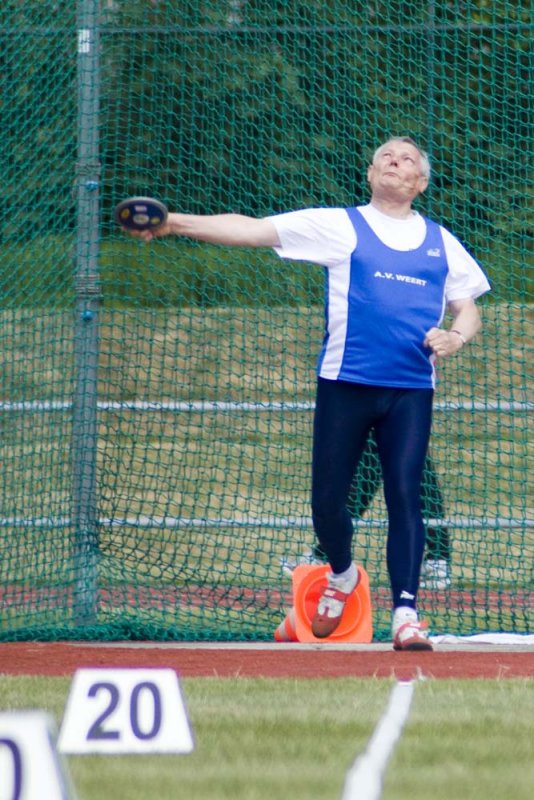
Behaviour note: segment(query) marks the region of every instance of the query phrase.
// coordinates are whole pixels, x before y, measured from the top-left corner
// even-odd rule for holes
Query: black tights
[[[312,515],[317,538],[335,573],[343,572],[351,565],[353,526],[347,505],[352,479],[366,444],[369,432],[374,430],[383,477],[384,493],[388,514],[387,564],[391,583],[394,607],[405,605],[415,607],[425,536],[420,497],[421,483],[431,426],[433,389],[402,389],[369,386],[319,378],[315,411],[312,474]]]

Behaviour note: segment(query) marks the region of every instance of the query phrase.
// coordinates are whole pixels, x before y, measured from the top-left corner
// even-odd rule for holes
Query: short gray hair
[[[419,152],[421,159],[421,167],[422,175],[428,179],[430,178],[431,168],[428,153],[417,144],[415,140],[408,136],[393,136],[386,141],[376,149],[373,155],[372,162],[373,163],[382,149],[391,142],[401,142],[410,144]]]

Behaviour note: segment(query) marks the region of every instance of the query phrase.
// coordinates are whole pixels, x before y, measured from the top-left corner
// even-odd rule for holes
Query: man
[[[371,430],[379,452],[388,517],[387,563],[392,593],[392,637],[395,650],[428,650],[433,649],[418,618],[416,604],[425,533],[420,504],[420,487],[431,427],[435,359],[453,356],[478,332],[482,324],[474,300],[490,288],[484,273],[463,247],[445,228],[413,211],[412,202],[429,185],[430,167],[426,153],[409,137],[394,137],[378,148],[366,173],[371,190],[371,203],[355,208],[308,209],[259,219],[236,214],[206,216],[171,213],[163,227],[136,234],[148,242],[152,237],[173,234],[222,245],[273,248],[283,258],[313,262],[326,267],[326,326],[322,350],[319,358],[312,456],[312,517],[318,541],[332,568],[312,622],[312,633],[320,639],[332,635],[341,620],[345,604],[358,583],[358,572],[351,558],[353,528],[347,502],[353,477]],[[446,306],[453,319],[449,330],[440,327]]]

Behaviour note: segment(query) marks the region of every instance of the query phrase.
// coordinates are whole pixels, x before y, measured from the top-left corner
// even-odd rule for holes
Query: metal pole
[[[427,84],[426,88],[427,104],[427,138],[426,142],[423,146],[427,151],[431,161],[434,153],[435,128],[436,124],[435,114],[436,98],[435,92],[436,76],[436,10],[434,0],[429,0],[428,7],[428,14],[429,24],[426,41]],[[433,189],[431,181],[425,192],[426,212],[430,217],[433,212]]]
[[[73,432],[72,436],[73,470],[72,518],[74,526],[76,582],[74,600],[74,617],[77,624],[89,624],[95,621],[97,608],[98,523],[96,485],[97,428],[98,313],[100,302],[100,291],[98,265],[99,243],[99,69],[98,0],[78,0],[77,13],[77,62],[78,118],[77,133],[78,147],[76,177],[77,203],[77,225],[75,255],[76,317],[75,324],[75,359],[76,379],[73,409]]]

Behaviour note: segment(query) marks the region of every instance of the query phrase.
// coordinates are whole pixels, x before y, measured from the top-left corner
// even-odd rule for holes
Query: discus
[[[168,213],[166,206],[160,201],[154,198],[146,197],[132,197],[124,200],[117,204],[114,211],[114,217],[117,224],[124,228],[137,231],[152,230],[160,226],[166,221]]]

